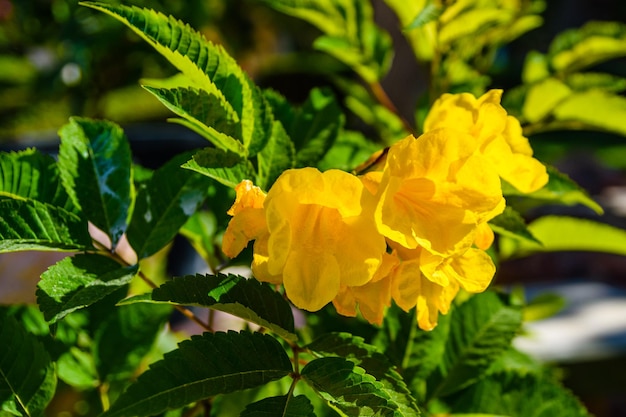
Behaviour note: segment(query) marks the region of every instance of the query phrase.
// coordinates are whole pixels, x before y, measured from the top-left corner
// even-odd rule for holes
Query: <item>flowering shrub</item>
[[[493,51],[540,24],[541,1],[386,1],[402,23],[416,58],[430,69],[429,93],[411,122],[401,117],[379,82],[388,73],[393,51],[389,34],[374,23],[372,5],[359,0],[262,0],[265,5],[316,26],[321,33],[312,46],[347,67],[356,77],[327,73],[344,96],[343,108],[330,90],[317,88],[297,107],[276,91],[260,88],[224,49],[176,19],[148,9],[96,2],[82,4],[123,22],[175,66],[179,74],[163,80],[143,80],[143,87],[177,116],[173,120],[209,141],[207,148],[176,156],[154,171],[135,165],[124,130],[115,123],[75,117],[59,130],[60,145],[57,159],[32,148],[0,156],[0,251],[71,251],[40,276],[36,305],[0,308],[0,415],[30,416],[53,415],[67,398],[79,398],[85,415],[120,416],[407,416],[428,415],[589,416],[587,410],[545,367],[511,345],[532,310],[519,292],[500,288],[493,283],[497,265],[511,257],[564,248],[551,238],[560,227],[588,231],[582,239],[569,241],[567,249],[598,249],[619,252],[622,247],[596,243],[608,236],[624,237],[625,231],[588,220],[549,215],[527,225],[525,204],[581,204],[601,215],[603,209],[568,177],[534,158],[527,133],[581,127],[626,133],[619,105],[604,107],[607,122],[588,111],[601,98],[623,105],[608,74],[587,76],[583,66],[626,54],[626,48],[607,47],[600,37],[625,45],[626,28],[618,24],[592,25],[559,36],[547,55],[528,60],[523,72],[524,83],[503,98],[502,90],[487,90]],[[157,279],[153,264],[163,267],[164,254],[175,236],[183,235],[209,266],[205,273]],[[172,309],[203,328],[199,334],[173,330]],[[373,138],[347,128],[344,109],[363,119]],[[227,313],[241,320],[227,329],[214,312]]]

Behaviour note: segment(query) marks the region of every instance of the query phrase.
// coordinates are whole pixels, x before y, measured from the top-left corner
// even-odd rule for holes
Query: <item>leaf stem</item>
[[[378,101],[382,105],[390,111],[398,116],[402,123],[406,131],[411,134],[414,134],[416,129],[414,129],[411,125],[405,118],[401,116],[398,110],[389,97],[379,82],[373,82],[369,84],[369,88],[373,95]]]
[[[110,407],[110,403],[108,395],[108,385],[107,383],[103,383],[98,386],[98,393],[102,407],[103,411],[106,412]]]

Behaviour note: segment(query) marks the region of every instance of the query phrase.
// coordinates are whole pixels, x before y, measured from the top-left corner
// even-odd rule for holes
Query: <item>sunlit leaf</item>
[[[290,169],[295,167],[296,159],[294,144],[285,130],[281,122],[275,121],[271,136],[266,146],[257,156],[259,169],[256,185],[265,190],[269,189],[273,183],[283,171]]]
[[[588,91],[575,93],[569,96],[554,109],[554,115],[557,120],[568,121],[577,121],[594,128],[614,132],[626,136],[626,98],[609,92],[596,89],[593,89]]]
[[[182,167],[217,181],[229,187],[233,188],[244,179],[255,180],[257,175],[251,162],[247,159],[241,157],[234,153],[212,148],[206,148],[193,155],[193,158],[182,164]]]
[[[122,129],[114,123],[74,117],[58,131],[61,141],[59,152],[59,168],[63,184],[71,197],[91,222],[109,236],[114,248],[126,229],[126,222],[131,201],[131,160],[130,147]]]
[[[289,396],[270,397],[248,405],[244,411],[239,415],[242,417],[273,417],[277,416],[286,417],[315,417],[314,409],[308,398],[302,395],[287,397]]]
[[[190,340],[183,341],[176,350],[166,354],[163,359],[151,365],[149,370],[143,373],[136,382],[126,390],[102,417],[149,416],[161,413],[169,409],[175,409],[199,400],[205,399],[217,394],[237,391],[262,385],[270,381],[282,378],[293,370],[286,352],[278,342],[270,336],[257,333],[218,332],[192,336]]]
[[[37,290],[38,303],[46,319],[51,322],[59,320],[71,312],[88,306],[100,300],[124,286],[128,284],[137,272],[137,266],[124,267],[114,260],[106,256],[93,254],[79,254],[72,257],[66,257],[43,273]]]
[[[0,153],[0,198],[7,198],[33,200],[43,203],[47,203],[78,215],[79,209],[70,198],[61,183],[58,169],[53,158],[34,149],[28,149],[23,151],[6,153]]]
[[[626,24],[619,22],[609,22],[591,21],[579,28],[569,29],[559,34],[552,42],[549,49],[549,55],[553,67],[560,72],[573,72],[615,58],[626,55]]]
[[[502,242],[501,249],[503,256],[522,256],[537,252],[568,251],[586,251],[610,253],[621,255],[626,255],[626,231],[610,225],[591,220],[571,217],[557,216],[543,216],[531,223],[528,227],[531,233],[540,241],[541,245],[524,242],[514,242],[507,240]]]
[[[58,207],[36,201],[4,199],[0,201],[0,253],[7,252],[34,250],[48,251],[52,250],[67,251],[81,251],[92,248],[91,238],[88,232],[87,221],[70,212]]]
[[[175,157],[162,167],[157,170],[147,184],[139,190],[133,214],[127,232],[129,243],[136,252],[139,259],[152,255],[162,248],[171,241],[190,216],[195,212],[206,198],[208,188],[211,180],[204,176],[181,167],[189,158],[189,154],[182,154]]]
[[[223,107],[222,114],[231,115],[236,114],[240,124],[241,137],[235,138],[240,140],[249,156],[253,156],[265,146],[271,130],[271,117],[266,107],[259,90],[231,56],[220,46],[207,41],[204,36],[180,21],[149,9],[145,9],[95,2],[81,2],[81,4],[111,15],[129,27],[152,46],[192,82],[194,87],[203,90]],[[206,129],[195,124],[199,133]]]
[[[241,137],[239,119],[235,112],[228,113],[217,96],[209,94],[205,91],[196,89],[192,87],[180,87],[167,89],[144,86],[145,89],[155,95],[165,106],[176,114],[186,119],[200,129],[199,133],[220,149],[227,150],[243,155],[245,151],[242,143],[234,137]]]
[[[0,416],[26,416],[31,417],[42,416],[46,407],[55,394],[56,382],[56,377],[53,364],[48,354],[37,338],[29,333],[12,317],[5,312],[0,311]]]
[[[572,94],[571,89],[563,82],[555,78],[549,77],[529,87],[526,98],[522,111],[524,116],[528,122],[533,123],[540,121],[550,114],[556,106],[563,102],[566,98]]]
[[[155,301],[164,301],[186,305],[196,305],[226,312],[269,329],[287,340],[295,340],[293,316],[289,305],[283,297],[269,286],[254,279],[248,279],[234,275],[197,275],[174,278],[153,291],[151,299]]]
[[[552,203],[570,205],[581,204],[593,210],[598,214],[604,213],[602,207],[591,198],[588,193],[565,174],[560,172],[555,167],[547,166],[547,171],[549,175],[549,182],[542,188],[534,192],[526,194],[520,192],[509,184],[503,182],[503,192],[505,196],[522,196]]]
[[[497,233],[503,235],[517,239],[529,240],[536,243],[540,243],[530,232],[523,218],[519,213],[509,206],[507,206],[504,211],[504,212],[497,216],[489,222],[490,227]]]

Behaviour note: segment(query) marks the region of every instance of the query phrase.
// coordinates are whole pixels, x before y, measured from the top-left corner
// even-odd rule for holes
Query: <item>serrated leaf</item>
[[[34,417],[43,415],[44,410],[53,397],[56,389],[56,377],[53,364],[48,354],[36,337],[27,332],[14,318],[9,316],[4,312],[0,312],[0,415],[10,415]]]
[[[137,272],[138,266],[124,267],[114,260],[103,255],[91,254],[79,254],[72,257],[66,257],[43,273],[38,284],[37,297],[40,308],[44,314],[45,319],[53,323],[59,320],[75,310],[87,307],[104,298],[129,283]]]
[[[233,112],[229,113],[223,106],[223,104],[217,96],[209,94],[205,91],[196,89],[192,87],[180,87],[167,89],[144,86],[145,89],[154,95],[171,111],[198,127],[196,131],[220,149],[234,152],[239,155],[245,155],[245,150],[242,143],[234,137],[241,137],[238,116]]]
[[[337,356],[354,361],[359,366],[381,383],[381,390],[385,392],[393,403],[397,406],[399,414],[408,416],[419,415],[419,410],[415,401],[400,374],[387,357],[374,346],[366,343],[362,338],[348,333],[327,333],[310,343],[307,348],[319,354]]]
[[[58,164],[63,185],[74,202],[94,225],[105,232],[110,237],[113,249],[126,229],[126,222],[131,201],[131,158],[130,147],[121,127],[111,122],[90,120],[90,119],[74,117],[58,131],[61,138]]]
[[[28,149],[23,151],[6,153],[0,153],[0,197],[7,198],[33,200],[61,208],[69,212],[79,215],[79,209],[73,202],[61,184],[59,172],[54,159],[34,149]]]
[[[70,212],[58,207],[32,200],[7,200],[0,200],[0,253],[31,250],[48,251],[52,250],[65,251],[82,251],[92,248],[91,238],[88,232],[87,221]]]
[[[349,360],[337,357],[327,357],[312,360],[301,371],[302,378],[325,400],[333,407],[339,409],[344,416],[402,416],[397,407],[383,390],[381,384],[372,376],[367,374],[364,369],[357,366]]]
[[[546,166],[549,177],[548,183],[541,189],[531,193],[523,194],[507,183],[503,183],[503,194],[506,196],[524,196],[530,198],[561,204],[572,205],[581,204],[593,210],[598,214],[602,214],[603,210],[601,206],[589,197],[588,193],[572,180],[565,174],[560,172],[555,168],[551,166]]]
[[[263,284],[256,280],[234,275],[201,275],[197,274],[176,278],[153,290],[152,300],[172,302],[177,304],[202,306],[226,312],[269,329],[287,340],[293,341],[297,339],[294,329],[293,315],[290,307],[284,298],[267,284]]]
[[[526,240],[540,244],[541,242],[532,235],[520,213],[516,211],[511,207],[506,206],[504,212],[492,219],[489,224],[493,231],[499,234],[518,239]]]
[[[231,188],[233,188],[244,179],[255,180],[257,175],[253,165],[248,159],[245,159],[234,153],[212,148],[206,148],[194,154],[192,159],[183,164],[182,167],[213,179]]]
[[[583,92],[579,92],[572,94],[560,103],[553,111],[556,120],[565,121],[576,121],[593,128],[617,133],[626,137],[626,98],[609,92],[596,89]]]
[[[452,312],[449,335],[441,365],[443,375],[443,379],[430,394],[439,397],[444,397],[475,383],[483,376],[493,361],[509,348],[512,340],[522,323],[522,314],[520,309],[506,305],[495,292],[488,291],[483,293],[474,295],[457,309]]]
[[[315,417],[314,409],[311,403],[307,397],[303,395],[293,396],[294,397],[286,396],[270,397],[248,405],[244,411],[240,414],[240,417],[273,417],[277,416],[286,417]]]
[[[453,396],[448,400],[452,413],[458,413],[477,412],[505,416],[544,417],[560,416],[577,417],[591,417],[577,398],[568,390],[562,386],[549,376],[538,374],[531,374],[523,375],[508,373],[498,373],[491,376],[464,390]]]
[[[293,369],[286,353],[277,340],[268,335],[244,332],[238,333],[232,331],[227,333],[206,333],[194,336],[189,340],[182,342],[177,350],[165,354],[164,359],[151,365],[149,370],[143,373],[136,382],[126,390],[102,417],[137,417],[153,415],[222,393],[227,393],[262,385],[270,381],[279,379],[289,374]]]
[[[182,154],[173,158],[155,172],[147,184],[139,190],[134,209],[127,233],[128,241],[137,254],[138,258],[142,259],[155,253],[166,245],[177,233],[187,220],[200,206],[206,198],[208,188],[211,180],[204,176],[181,167],[189,158],[189,154]]]
[[[180,71],[198,88],[203,90],[210,96],[214,96],[228,114],[235,113],[240,121],[241,137],[235,138],[242,142],[248,156],[252,157],[265,146],[271,130],[271,117],[258,89],[236,62],[223,48],[208,41],[199,33],[180,21],[149,9],[108,4],[99,2],[81,2],[81,4],[103,12],[112,16],[129,27],[153,47]]]

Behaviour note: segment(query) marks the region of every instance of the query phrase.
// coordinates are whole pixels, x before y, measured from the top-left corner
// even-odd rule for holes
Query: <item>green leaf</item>
[[[292,366],[286,353],[277,340],[268,335],[244,332],[238,333],[232,331],[227,333],[206,333],[194,336],[189,340],[182,342],[177,350],[165,354],[164,359],[151,365],[149,370],[143,373],[136,382],[126,390],[102,417],[134,416],[138,417],[158,414],[169,409],[179,408],[190,403],[211,397],[216,394],[233,392],[262,385],[270,381],[279,379],[292,372]]]
[[[189,218],[180,231],[181,235],[185,236],[196,251],[213,270],[213,267],[217,267],[216,262],[219,253],[221,254],[217,240],[216,242],[217,228],[217,220],[213,212],[205,211],[198,211]]]
[[[512,340],[522,323],[522,314],[520,309],[506,305],[494,291],[488,291],[473,296],[452,313],[449,336],[441,365],[443,378],[432,393],[437,397],[444,397],[475,383],[484,376],[491,363],[509,348]]]
[[[346,359],[337,357],[327,357],[312,360],[301,371],[302,378],[325,400],[334,408],[338,409],[344,416],[402,416],[397,407],[385,392],[381,384],[372,376],[367,374],[364,369],[357,366],[352,362]]]
[[[511,14],[497,7],[478,7],[466,11],[460,15],[446,21],[440,29],[438,38],[440,43],[443,45],[449,44],[463,37],[470,35],[475,35],[480,31],[493,25],[502,24],[511,20]]]
[[[517,239],[526,240],[537,243],[542,243],[537,239],[536,239],[528,229],[526,223],[520,214],[511,207],[506,206],[504,212],[497,216],[488,223],[493,230],[493,231],[499,234]]]
[[[94,254],[79,254],[72,257],[66,257],[42,274],[41,280],[38,284],[37,297],[40,308],[44,314],[46,320],[54,323],[74,311],[89,306],[128,284],[137,272],[138,266],[124,267],[114,260],[106,256]]]
[[[314,409],[308,398],[302,394],[297,396],[286,396],[270,397],[248,405],[244,411],[240,415],[240,417],[273,417],[277,416],[286,417],[315,417]]]
[[[558,204],[563,204],[570,205],[581,204],[593,210],[599,214],[603,213],[602,207],[592,199],[589,196],[585,190],[583,189],[565,174],[560,172],[555,167],[547,166],[547,172],[549,175],[548,183],[541,189],[531,193],[525,194],[520,192],[507,183],[503,182],[503,193],[506,197],[515,196],[520,196]]]
[[[172,312],[172,306],[152,304],[133,304],[116,307],[113,311],[95,330],[92,347],[97,373],[102,381],[113,381],[118,380],[125,381],[132,378],[136,373],[137,369],[152,346],[159,332],[163,331],[165,325]]]
[[[415,310],[411,310],[411,314],[407,314],[396,306],[392,306],[386,314],[384,323],[377,337],[377,343],[385,346],[385,352],[402,371],[404,379],[408,385],[412,394],[416,397],[420,403],[426,402],[427,389],[426,380],[441,363],[450,327],[450,315],[444,315],[440,316],[438,324],[433,331],[422,331],[416,324]]]
[[[532,84],[544,80],[550,76],[549,64],[546,56],[538,51],[529,51],[525,58],[522,73],[522,79],[524,84]]]
[[[265,3],[281,12],[306,21],[320,29],[325,34],[314,41],[314,47],[331,55],[338,60],[349,66],[367,82],[372,83],[380,81],[388,72],[393,51],[391,37],[375,24],[371,2],[355,0],[331,1],[303,0],[264,0]]]
[[[61,184],[59,173],[55,160],[50,156],[44,154],[34,149],[29,149],[24,151],[5,153],[0,153],[0,198],[7,198],[32,200],[58,207],[75,214],[79,215],[79,209],[73,202]]]
[[[467,413],[475,412],[486,413],[503,416],[544,417],[560,416],[577,417],[592,417],[575,396],[549,376],[533,374],[521,375],[513,373],[501,373],[492,375],[447,400],[451,407],[451,413]]]
[[[615,58],[626,55],[626,24],[618,22],[604,22],[592,21],[579,28],[567,30],[559,34],[553,41],[550,46],[548,55],[554,68],[560,72],[573,72]]]
[[[346,333],[329,333],[320,337],[306,347],[312,351],[326,356],[337,356],[354,361],[359,366],[381,383],[381,390],[385,392],[393,403],[397,406],[400,413],[407,416],[419,415],[419,410],[415,401],[399,373],[386,356],[379,351],[375,346],[366,344],[362,338]]]
[[[339,169],[347,172],[351,171],[368,160],[368,158],[381,149],[381,145],[368,140],[362,133],[355,131],[342,131],[333,145],[318,164],[319,169],[323,171],[330,169]]]
[[[199,33],[180,21],[152,10],[95,2],[81,2],[81,4],[108,14],[125,24],[152,46],[181,72],[185,75],[194,87],[204,91],[223,108],[221,114],[227,114],[229,119],[239,120],[241,136],[236,138],[242,142],[248,156],[252,157],[265,146],[271,132],[271,117],[263,100],[259,90],[231,56],[226,53],[223,48],[208,41]]]
[[[340,133],[344,123],[344,116],[340,107],[331,91],[327,89],[315,89],[311,90],[307,99],[300,108],[294,108],[281,96],[277,93],[272,91],[265,91],[266,97],[274,111],[275,117],[282,125],[295,147],[295,167],[299,168],[309,166],[315,166],[324,156],[333,144]],[[286,152],[290,152],[289,147]],[[290,146],[286,144],[282,146]]]
[[[543,293],[530,300],[523,308],[523,317],[525,322],[540,320],[548,318],[553,316],[562,310],[566,304],[566,300],[561,295],[553,293]]]
[[[526,242],[512,242],[508,240],[501,242],[501,249],[503,256],[524,256],[538,252],[567,251],[586,251],[610,253],[621,255],[626,255],[626,231],[613,226],[586,219],[558,216],[544,216],[532,222],[529,227],[530,232],[540,241],[541,245],[533,244]]]
[[[429,61],[432,59],[436,45],[436,32],[432,30],[436,27],[436,19],[441,13],[436,14],[427,9],[432,9],[432,0],[427,0],[406,2],[405,0],[385,0],[385,2],[394,12],[397,16],[401,27],[405,28],[404,35],[409,42],[417,59],[423,61]],[[435,20],[430,21],[431,17]]]
[[[268,284],[261,283],[256,280],[234,275],[201,275],[197,274],[176,278],[153,290],[152,301],[164,301],[186,305],[196,305],[226,312],[269,329],[286,340],[295,341],[297,337],[294,332],[293,314],[289,305],[282,295],[273,290]]]
[[[617,76],[611,74],[594,72],[585,72],[583,73],[578,73],[568,74],[565,79],[565,83],[571,88],[576,91],[584,91],[592,89],[599,89],[608,92],[619,93],[626,90],[626,78]]]
[[[92,223],[108,235],[114,248],[126,229],[126,223],[131,202],[131,158],[130,147],[122,129],[114,123],[74,117],[58,131],[61,141],[59,152],[59,168],[63,184],[70,196]]]
[[[142,259],[155,253],[166,245],[177,233],[191,215],[196,211],[206,198],[208,188],[210,184],[210,179],[195,172],[181,168],[181,165],[189,159],[189,154],[182,154],[175,157],[155,172],[149,182],[138,193],[135,206],[127,233],[128,241],[137,254],[138,258]]]
[[[258,162],[258,173],[256,185],[263,189],[268,190],[274,182],[280,175],[284,171],[295,167],[295,162],[296,158],[294,145],[283,126],[279,121],[275,121],[271,137],[266,146],[257,156]]]
[[[556,120],[563,121],[574,121],[581,122],[585,125],[592,128],[613,132],[621,135],[626,136],[626,98],[609,92],[596,89],[586,91],[572,94],[560,103],[553,111]]]
[[[422,27],[429,23],[437,20],[440,15],[442,11],[439,5],[434,3],[432,0],[427,0],[424,6],[408,25],[405,26],[404,31],[410,31]]]
[[[565,83],[555,78],[551,77],[542,80],[532,85],[528,90],[522,110],[523,116],[531,123],[535,123],[547,117],[552,111],[572,94],[571,89]]]
[[[87,221],[70,212],[58,207],[32,200],[7,200],[0,200],[0,253],[31,250],[47,251],[51,250],[68,251],[82,251],[92,248],[91,238],[88,232]]]
[[[223,107],[223,103],[217,96],[209,94],[205,91],[190,87],[180,87],[168,89],[145,86],[143,87],[154,95],[169,109],[199,128],[199,133],[220,149],[234,152],[239,155],[245,155],[245,150],[242,143],[234,138],[241,136],[238,116],[233,112],[229,112]]]
[[[4,312],[0,312],[0,416],[42,416],[45,408],[54,396],[56,385],[56,378],[54,365],[45,349],[36,338],[25,330],[14,318],[9,316]]]
[[[212,148],[206,148],[193,155],[193,158],[182,165],[183,168],[202,174],[207,177],[211,178],[229,187],[233,188],[243,180],[246,179],[252,180],[256,179],[257,175],[251,162],[234,153]]]

